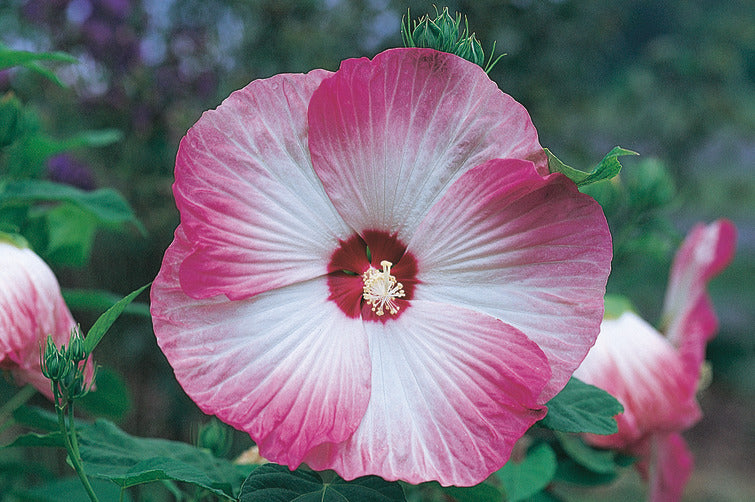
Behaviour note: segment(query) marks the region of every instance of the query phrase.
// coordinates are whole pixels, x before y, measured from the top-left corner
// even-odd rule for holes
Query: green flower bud
[[[67,358],[77,363],[85,360],[88,356],[84,348],[84,340],[80,332],[78,326],[71,331],[69,341],[69,345],[67,353]]]
[[[72,386],[74,381],[76,378],[78,370],[76,363],[68,359],[64,359],[62,365],[63,370],[61,374],[58,379],[60,383],[61,388],[68,390]]]
[[[197,438],[197,446],[208,449],[215,457],[222,457],[228,453],[231,445],[231,436],[227,427],[218,420],[214,418],[211,421],[201,426],[200,427]]]
[[[415,42],[417,47],[434,48],[438,49],[443,43],[441,30],[434,22],[425,16],[415,28],[412,34],[412,37]]]
[[[41,364],[42,372],[45,377],[54,381],[59,379],[65,367],[65,360],[56,346],[50,335],[48,335],[43,353],[41,359]]]
[[[459,56],[480,66],[483,66],[485,61],[484,54],[481,44],[476,38],[474,32],[472,35],[460,41],[455,53]]]

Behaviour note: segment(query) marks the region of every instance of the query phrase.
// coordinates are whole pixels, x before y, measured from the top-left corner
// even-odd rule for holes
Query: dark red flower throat
[[[417,262],[413,255],[406,251],[406,246],[396,236],[383,231],[370,230],[354,236],[345,241],[339,241],[339,246],[331,256],[328,268],[329,299],[335,302],[349,318],[361,318],[365,320],[385,322],[396,318],[406,311],[412,298],[417,281]],[[373,306],[364,300],[365,274],[372,269],[378,271],[382,270],[381,262],[390,262],[390,273],[401,286],[404,296],[397,296],[391,301],[399,308],[394,314],[387,311],[380,315],[373,311]]]

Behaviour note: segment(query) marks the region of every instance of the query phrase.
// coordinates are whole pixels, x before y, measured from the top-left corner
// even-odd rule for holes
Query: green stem
[[[92,502],[99,502],[95,493],[84,470],[79,453],[73,414],[73,403],[69,401],[67,405],[69,412],[68,427],[66,424],[66,419],[64,411],[64,407],[59,405],[60,397],[57,386],[53,386],[55,401],[55,406],[58,418],[59,427],[63,435],[67,452],[70,460],[87,494]]]
[[[27,385],[22,388],[10,399],[0,407],[0,430],[5,430],[6,421],[11,417],[14,412],[24,404],[36,393],[36,389],[32,385]]]

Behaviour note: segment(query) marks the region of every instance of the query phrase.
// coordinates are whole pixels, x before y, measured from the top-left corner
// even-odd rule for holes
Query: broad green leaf
[[[508,461],[503,468],[496,472],[497,477],[503,485],[507,497],[506,501],[516,502],[527,499],[547,487],[555,475],[557,466],[556,455],[547,443],[541,443],[530,450],[522,462]]]
[[[121,296],[106,290],[83,289],[68,289],[64,288],[62,291],[63,297],[68,307],[73,310],[101,312],[109,308],[119,301],[122,297]],[[136,315],[149,318],[150,314],[148,303],[132,302],[124,309],[124,313]]]
[[[612,178],[620,172],[621,165],[617,157],[627,155],[638,155],[637,153],[617,146],[612,149],[598,164],[592,171],[587,172],[576,169],[566,165],[551,152],[546,147],[544,150],[548,157],[549,168],[551,173],[559,172],[570,178],[579,188],[596,182]]]
[[[499,488],[489,483],[485,482],[471,487],[455,487],[457,486],[441,487],[442,492],[451,497],[458,502],[499,502],[505,500],[504,492]]]
[[[13,411],[13,418],[17,424],[49,432],[58,431],[59,429],[57,414],[53,412],[34,406],[22,406]],[[77,419],[76,424],[77,429],[88,426],[88,423]]]
[[[617,466],[614,460],[616,455],[614,451],[593,448],[585,443],[581,438],[575,435],[566,434],[557,432],[556,436],[565,452],[577,463],[593,472],[601,474],[611,474],[616,472]]]
[[[46,434],[30,433],[23,434],[17,437],[10,443],[3,446],[4,448],[11,447],[52,447],[61,448],[65,447],[64,435],[58,431],[56,432],[51,432]]]
[[[54,481],[44,485],[31,488],[15,494],[21,501],[48,502],[89,502],[90,500],[78,477],[71,477]],[[121,488],[109,481],[96,479],[92,479],[90,482],[100,502],[130,502],[132,499],[128,493],[124,493],[121,499]]]
[[[561,481],[577,485],[588,486],[595,486],[607,484],[615,480],[617,476],[617,472],[611,473],[596,473],[582,466],[570,458],[567,458],[559,460],[554,480]]]
[[[46,209],[40,214],[36,211],[32,212],[35,216],[44,218],[47,231],[47,244],[42,254],[48,262],[63,266],[82,267],[89,261],[98,223],[95,216],[79,207],[69,203],[63,203]]]
[[[117,225],[128,222],[132,223],[145,232],[125,199],[117,191],[107,188],[91,191],[85,191],[71,186],[44,180],[20,180],[7,183],[0,187],[0,206],[26,206],[39,202],[67,202],[87,211],[97,218],[100,223]]]
[[[188,483],[201,487],[218,496],[230,499],[236,497],[244,478],[240,470],[228,460],[216,458],[208,452],[185,443],[160,439],[140,438],[129,435],[108,421],[99,419],[95,423],[80,432],[79,445],[84,468],[89,476],[108,479],[122,487],[128,487],[159,480],[171,480]]]
[[[618,431],[614,416],[623,412],[623,406],[612,396],[603,390],[572,377],[562,391],[547,403],[548,413],[544,419],[538,423],[542,426],[557,431],[578,433],[583,432],[597,434],[612,434]]]
[[[84,341],[84,347],[87,352],[91,353],[104,336],[105,334],[125,309],[140,293],[152,283],[148,283],[128,295],[120,300],[101,315],[90,329],[87,334]]]
[[[349,482],[337,477],[330,482],[325,482],[318,472],[299,469],[291,472],[287,467],[275,464],[265,464],[253,471],[243,484],[238,502],[287,502],[291,501],[302,502],[391,502],[406,501],[400,484],[386,481],[376,476],[361,477]]]
[[[104,417],[114,420],[121,420],[131,408],[131,399],[125,382],[122,377],[109,368],[101,367],[97,372],[95,389],[76,401],[76,406],[83,409],[93,416]]]

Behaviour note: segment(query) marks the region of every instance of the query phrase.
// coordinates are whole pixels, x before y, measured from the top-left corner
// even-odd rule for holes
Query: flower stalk
[[[62,346],[59,350],[49,335],[41,359],[42,372],[51,382],[54,404],[58,420],[59,429],[63,436],[65,446],[72,466],[76,472],[87,494],[92,502],[99,502],[84,469],[80,454],[74,417],[74,401],[88,393],[94,380],[94,374],[89,384],[86,383],[85,372],[89,355],[84,348],[83,338],[77,326],[71,331],[68,347]]]

